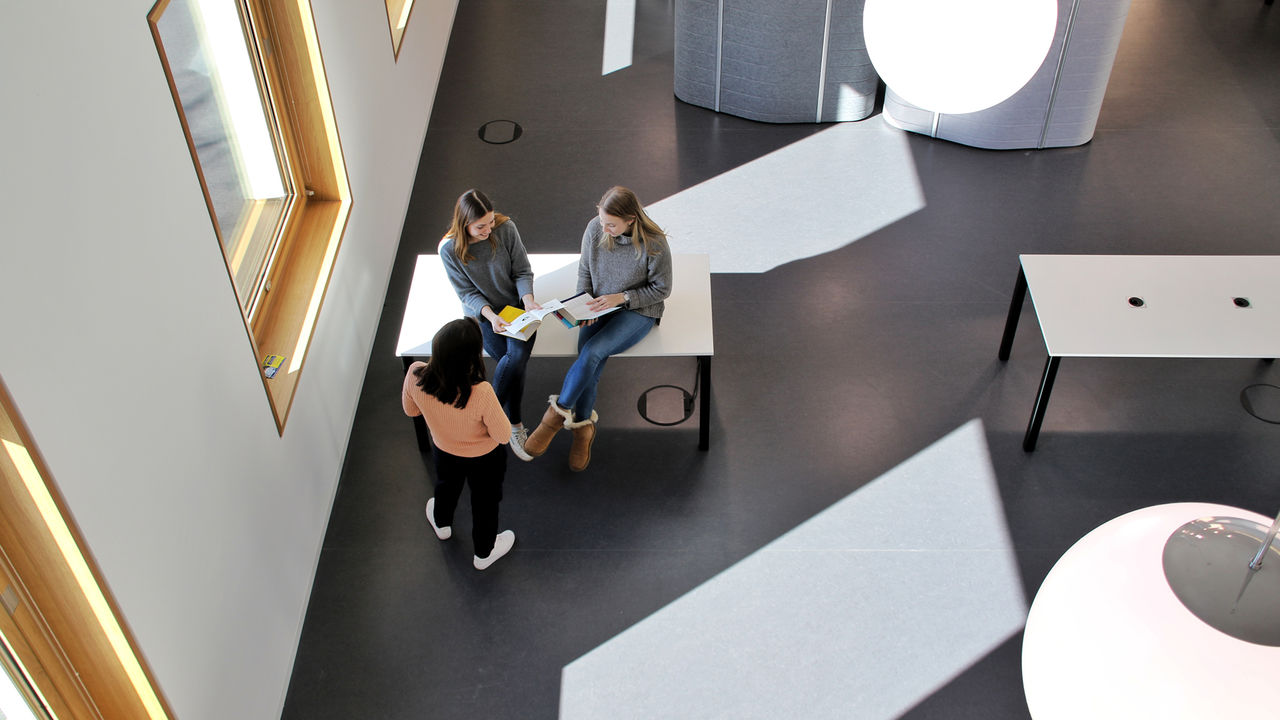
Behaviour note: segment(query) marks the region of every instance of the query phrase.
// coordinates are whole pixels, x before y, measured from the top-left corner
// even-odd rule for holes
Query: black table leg
[[[1001,361],[1007,361],[1009,357],[1027,290],[1027,282],[1024,271],[1019,263],[1019,270],[1000,347],[998,356]]]
[[[1029,452],[1034,450],[1043,421],[1048,401],[1060,362],[1061,357],[1049,356],[1047,360],[1030,422],[1024,438],[1023,445],[1024,451]]]
[[[421,453],[428,454],[432,453],[432,445],[428,428],[423,417],[420,415],[411,418],[414,426],[417,443]],[[416,358],[409,357],[402,357],[406,374]]]
[[[699,381],[701,392],[699,403],[699,440],[698,449],[706,452],[709,448],[710,400],[711,381],[710,356],[698,356]]]

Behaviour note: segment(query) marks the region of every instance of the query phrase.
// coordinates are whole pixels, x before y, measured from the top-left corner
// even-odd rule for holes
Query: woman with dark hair
[[[495,212],[493,204],[485,194],[475,189],[469,189],[456,202],[450,227],[437,248],[450,282],[463,304],[465,315],[480,320],[484,348],[495,362],[493,385],[498,398],[510,421],[510,446],[515,455],[525,461],[533,459],[523,450],[527,434],[522,422],[521,407],[527,363],[536,340],[536,334],[526,341],[498,334],[506,329],[507,323],[499,314],[505,306],[522,307],[526,310],[540,308],[533,295],[533,274],[526,251],[514,222],[509,217]]]
[[[448,323],[437,332],[432,341],[432,356],[427,363],[415,362],[410,367],[403,384],[401,405],[408,416],[423,416],[434,442],[435,493],[426,505],[426,516],[439,540],[449,540],[454,512],[464,483],[470,487],[473,523],[474,566],[482,571],[511,550],[515,537],[511,529],[497,533],[500,502],[507,457],[500,444],[508,442],[508,421],[492,387],[485,379],[485,367],[481,356],[482,338],[479,324],[472,318],[461,318]]]
[[[587,468],[598,419],[594,406],[598,381],[608,358],[635,345],[661,320],[665,299],[671,294],[672,260],[665,232],[648,217],[633,191],[617,185],[606,192],[597,205],[597,216],[589,221],[582,239],[576,291],[589,292],[596,298],[587,305],[593,311],[622,308],[582,324],[578,340],[578,356],[565,377],[559,395],[550,396],[548,409],[525,445],[526,452],[536,458],[545,452],[553,436],[564,426],[574,432],[568,466],[577,472]]]

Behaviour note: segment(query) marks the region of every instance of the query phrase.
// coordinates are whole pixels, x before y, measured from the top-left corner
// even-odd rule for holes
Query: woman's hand
[[[542,306],[536,302],[532,295],[527,295],[522,298],[523,307],[525,311],[534,310],[538,310],[542,309]]]
[[[594,312],[600,312],[623,304],[625,300],[622,293],[608,294],[595,298],[587,303],[587,308]]]
[[[507,328],[508,324],[503,318],[490,307],[486,305],[481,311],[482,317],[489,321],[494,332],[501,333]]]

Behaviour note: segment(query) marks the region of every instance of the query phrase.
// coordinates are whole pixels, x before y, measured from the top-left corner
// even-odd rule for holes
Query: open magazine
[[[498,334],[526,341],[537,331],[546,315],[554,313],[559,306],[557,301],[551,301],[539,309],[525,311],[509,305],[505,307],[499,312],[499,316],[508,323],[506,329]]]
[[[592,311],[587,306],[594,298],[589,292],[583,292],[569,298],[558,301],[553,301],[557,306],[554,314],[568,327],[575,327],[583,321],[599,317],[618,310],[621,306],[615,306],[602,311]]]
[[[498,334],[526,341],[536,332],[548,314],[554,314],[567,328],[575,327],[583,321],[601,316],[619,309],[618,306],[597,312],[589,309],[587,305],[593,298],[588,292],[583,292],[564,300],[552,300],[542,304],[540,309],[525,311],[509,305],[504,307],[498,314],[508,323],[505,330]]]

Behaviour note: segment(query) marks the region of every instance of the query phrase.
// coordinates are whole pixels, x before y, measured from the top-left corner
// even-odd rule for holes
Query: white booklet
[[[621,306],[615,306],[602,311],[592,311],[586,305],[594,299],[590,293],[583,292],[569,298],[545,304],[544,308],[555,306],[556,314],[568,327],[575,327],[583,321],[596,318],[620,309]]]
[[[554,313],[559,306],[559,301],[551,301],[539,309],[524,311],[509,305],[505,307],[499,314],[507,323],[506,329],[498,334],[526,341],[537,331],[546,315]]]

